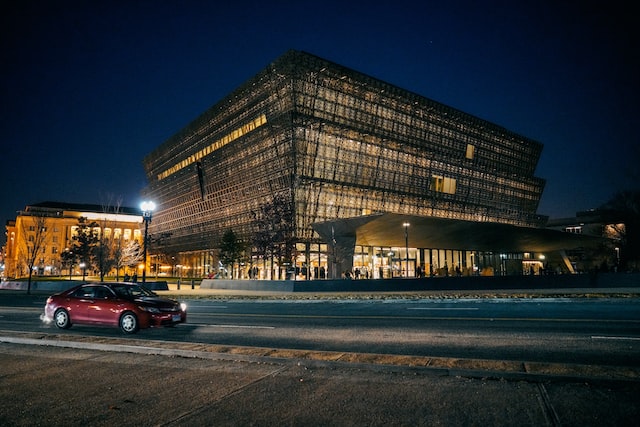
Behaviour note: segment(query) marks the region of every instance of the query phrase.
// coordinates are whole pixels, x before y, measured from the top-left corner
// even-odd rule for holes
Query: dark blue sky
[[[303,50],[495,123],[545,144],[536,175],[548,180],[538,212],[553,217],[572,216],[577,211],[597,207],[619,190],[638,187],[638,121],[639,39],[629,2],[615,1],[428,1],[243,1],[221,2],[185,0],[143,1],[22,1],[4,7],[0,18],[2,63],[0,74],[2,93],[0,124],[0,218],[3,223],[26,205],[48,200],[99,204],[119,196],[125,205],[138,207],[140,190],[147,184],[141,163],[144,156],[288,49]]]

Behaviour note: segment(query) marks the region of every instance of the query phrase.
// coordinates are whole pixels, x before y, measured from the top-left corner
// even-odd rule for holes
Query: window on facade
[[[433,175],[431,181],[431,190],[444,193],[451,194],[455,194],[456,188],[456,181],[454,178],[450,178],[441,176],[437,176]]]
[[[473,159],[474,157],[475,148],[474,145],[470,144],[467,144],[465,157],[468,159]]]
[[[131,234],[132,234],[130,229],[125,229],[124,232],[124,237],[123,235],[124,240],[130,240],[131,238]]]

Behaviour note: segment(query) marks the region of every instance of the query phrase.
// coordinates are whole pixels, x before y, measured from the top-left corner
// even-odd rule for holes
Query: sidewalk
[[[120,425],[265,426],[334,426],[357,425],[382,426],[458,426],[462,425],[521,426],[633,426],[640,415],[640,381],[593,381],[582,378],[520,377],[482,375],[469,370],[352,363],[273,357],[209,354],[199,349],[183,350],[171,355],[132,345],[122,348],[112,343],[104,343],[105,348],[75,347],[55,347],[4,342],[0,346],[0,375],[3,379],[0,395],[0,415],[3,425],[102,426]]]

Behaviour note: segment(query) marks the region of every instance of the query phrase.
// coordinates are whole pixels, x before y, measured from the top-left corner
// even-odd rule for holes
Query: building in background
[[[543,145],[489,122],[337,64],[300,51],[289,51],[143,158],[149,185],[142,192],[158,206],[149,232],[167,237],[159,250],[181,255],[194,269],[194,274],[208,275],[218,264],[215,253],[225,232],[231,230],[252,249],[234,277],[282,278],[284,269],[303,279],[338,277],[343,274],[374,278],[419,276],[423,274],[524,274],[532,271],[526,257],[542,267],[540,250],[553,250],[562,269],[572,269],[560,253],[566,243],[541,244],[546,235],[535,234],[547,220],[536,213],[545,182],[534,174]],[[283,250],[262,247],[263,236],[275,238]],[[523,237],[514,245],[507,233],[518,233]],[[431,240],[429,232],[451,230]],[[528,239],[523,235],[533,233],[536,238]],[[582,244],[571,240],[568,247]]]
[[[577,235],[603,238],[601,247],[578,247],[567,251],[567,256],[576,269],[582,271],[592,270],[597,267],[600,271],[618,271],[622,253],[626,245],[627,235],[627,227],[622,216],[609,211],[598,209],[577,212],[575,217],[550,219],[547,224],[547,228]]]
[[[134,241],[142,245],[142,217],[139,210],[125,207],[106,207],[97,205],[50,202],[44,202],[27,206],[23,210],[18,212],[16,219],[8,221],[6,225],[5,270],[4,274],[6,278],[16,278],[28,276],[28,270],[26,261],[34,247],[37,251],[34,266],[34,275],[73,275],[84,274],[79,264],[65,263],[65,253],[72,245],[72,238],[77,232],[79,218],[85,218],[87,222],[96,224],[91,230],[103,241],[118,242],[124,244]]]

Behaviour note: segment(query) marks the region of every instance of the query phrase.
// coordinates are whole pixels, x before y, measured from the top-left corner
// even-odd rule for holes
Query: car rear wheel
[[[63,329],[67,329],[71,327],[71,323],[70,318],[68,312],[64,309],[59,309],[55,312],[54,317],[55,323],[58,328]]]
[[[130,312],[125,312],[121,317],[119,322],[121,330],[127,334],[132,334],[137,332],[139,327],[137,317],[134,313]]]

